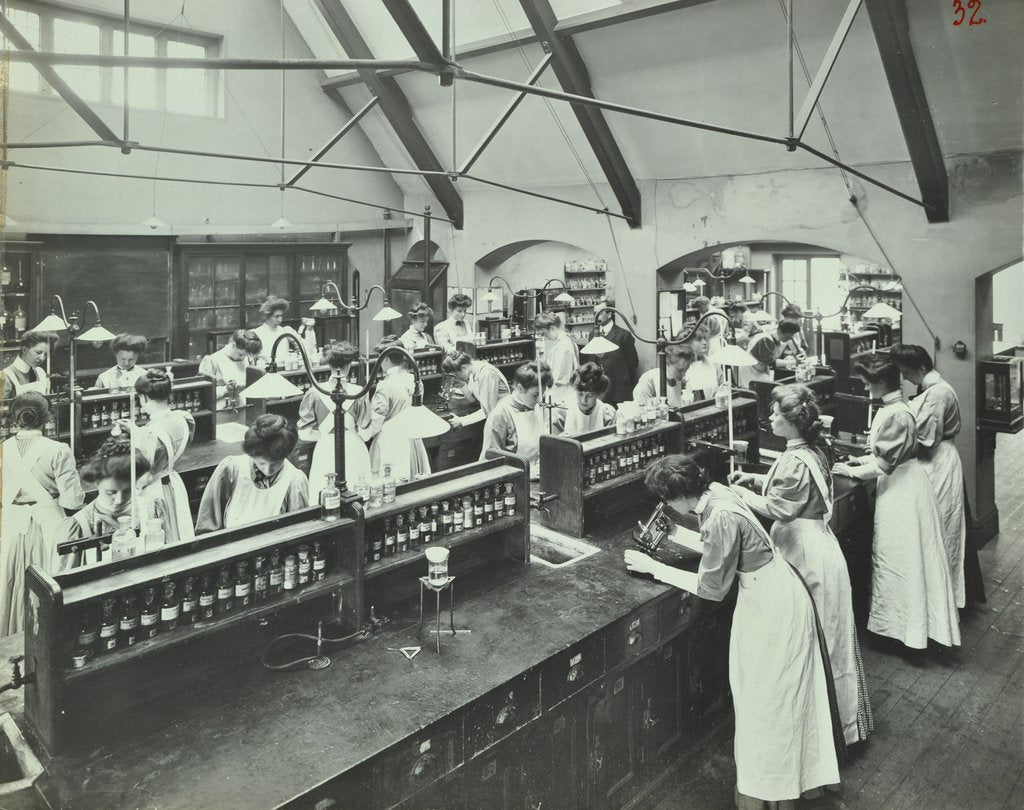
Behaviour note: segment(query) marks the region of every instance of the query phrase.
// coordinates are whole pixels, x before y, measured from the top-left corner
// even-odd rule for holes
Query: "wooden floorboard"
[[[989,602],[965,613],[961,623],[962,647],[942,653],[896,653],[884,645],[876,646],[862,630],[861,637],[867,678],[877,730],[842,769],[842,793],[803,803],[814,810],[1006,810],[1024,808],[1024,463],[1024,433],[999,437],[996,461],[997,477],[996,498],[1000,511],[1000,533],[979,552]],[[732,808],[735,773],[730,730],[711,741],[705,750],[681,771],[673,790],[655,810],[708,810]]]

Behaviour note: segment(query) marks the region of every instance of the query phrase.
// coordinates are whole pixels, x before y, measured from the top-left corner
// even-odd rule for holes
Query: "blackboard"
[[[87,238],[75,239],[73,244],[48,243],[42,252],[41,314],[48,314],[51,295],[61,294],[70,315],[73,309],[82,315],[85,302],[92,299],[99,306],[103,325],[113,333],[130,332],[153,338],[169,338],[171,325],[171,301],[170,246],[164,241],[160,244],[146,244],[149,240],[118,240]],[[78,344],[78,368],[105,368],[113,364],[109,345],[99,347],[83,342]],[[54,368],[63,370],[67,363],[67,338],[63,335],[53,358]],[[155,356],[143,360],[162,360],[164,340],[154,341]],[[94,315],[90,313],[86,318],[87,327],[92,324]]]

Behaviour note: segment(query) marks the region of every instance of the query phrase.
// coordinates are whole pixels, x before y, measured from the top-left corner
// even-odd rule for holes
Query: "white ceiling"
[[[575,38],[599,98],[725,126],[783,136],[788,122],[786,27],[779,0],[716,0],[703,4],[579,34]],[[987,26],[952,27],[949,3],[910,2],[913,43],[944,155],[1022,148],[1021,56],[1024,39],[1024,1],[986,0]],[[741,174],[821,165],[819,160],[803,152],[789,153],[783,147],[606,112],[607,120],[637,180]],[[862,7],[820,100],[842,160],[855,165],[908,160],[908,155],[866,13]],[[538,187],[603,182],[603,175],[568,104],[529,96],[472,171],[507,184]],[[417,122],[443,165],[452,166],[452,92],[424,73],[399,77]],[[529,28],[518,0],[458,0],[456,8],[456,43],[464,45]],[[456,157],[460,163],[512,96],[508,91],[457,81]],[[797,39],[813,76],[846,7],[846,0],[797,0],[794,14]],[[412,51],[382,3],[345,0],[346,6],[377,58],[411,58]],[[524,81],[543,54],[539,46],[525,46],[465,61],[468,70]],[[311,0],[285,0],[290,14],[316,56],[338,56],[342,54]],[[366,132],[388,165],[412,166],[378,112],[364,120]],[[559,18],[630,2],[603,0],[551,0]],[[436,0],[411,0],[428,30],[440,42],[440,3]],[[809,145],[830,152],[823,127],[815,114],[804,138]],[[370,97],[359,84],[341,91],[353,111]],[[420,179],[396,177],[404,190],[419,193],[425,188]],[[796,105],[799,109],[807,84],[797,62]],[[561,89],[550,68],[540,84]]]

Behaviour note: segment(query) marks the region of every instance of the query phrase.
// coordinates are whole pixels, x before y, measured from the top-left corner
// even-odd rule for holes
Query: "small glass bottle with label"
[[[181,613],[181,603],[178,599],[176,593],[176,586],[174,582],[166,579],[163,583],[163,600],[160,609],[160,628],[161,632],[167,632],[176,629],[180,621]]]
[[[391,465],[384,465],[383,492],[383,503],[393,503],[396,499],[396,489],[397,483],[395,479],[392,475]]]
[[[298,567],[295,555],[287,555],[284,560],[283,575],[283,592],[288,593],[295,591],[298,586]]]
[[[409,528],[406,522],[406,518],[404,514],[398,514],[395,519],[396,544],[395,549],[395,553],[402,553],[408,550],[409,546]]]
[[[396,551],[397,541],[397,532],[395,522],[392,518],[386,518],[385,523],[383,541],[383,553],[385,557],[394,555]]]
[[[368,507],[375,508],[382,506],[383,502],[383,482],[379,475],[372,475],[369,487]]]
[[[234,592],[235,607],[248,607],[253,601],[252,587],[253,583],[252,577],[249,572],[247,560],[240,560],[235,565]]]
[[[268,581],[268,593],[271,598],[279,595],[283,592],[284,574],[284,568],[281,559],[281,554],[279,549],[274,549],[271,554]]]
[[[264,601],[268,598],[269,590],[269,573],[264,556],[258,554],[254,559],[254,570],[253,589],[255,602],[260,602]]]
[[[137,606],[137,595],[129,594],[122,598],[121,614],[118,621],[118,647],[132,647],[139,639],[139,614]]]
[[[99,653],[106,653],[116,649],[118,645],[118,619],[114,614],[116,603],[114,598],[109,597],[102,600],[101,605],[102,611],[99,626]]]
[[[314,541],[313,546],[313,556],[312,560],[313,576],[313,581],[321,581],[326,578],[327,568],[327,561],[323,549],[321,541]]]
[[[95,614],[92,610],[86,610],[81,614],[77,636],[77,644],[78,648],[77,655],[84,655],[86,660],[91,659],[95,655],[97,646],[98,626]]]
[[[507,517],[514,517],[516,512],[516,495],[514,482],[506,482],[504,485],[505,494],[503,499],[504,507],[504,515]]]
[[[221,615],[227,614],[233,610],[235,605],[234,598],[234,585],[229,567],[225,565],[219,571],[216,591],[217,613]]]
[[[213,577],[211,573],[207,572],[202,575],[202,583],[198,607],[198,619],[205,620],[213,619],[215,615],[216,605],[216,593],[213,582]]]
[[[425,505],[418,507],[419,515],[419,542],[423,545],[429,544],[433,539],[432,524],[429,513],[429,507]]]
[[[410,549],[418,549],[421,543],[420,536],[420,525],[415,508],[409,510],[407,517],[408,535],[408,545]]]
[[[336,485],[336,473],[327,473],[327,483],[320,495],[321,505],[321,519],[330,522],[339,520],[341,516],[341,491]]]
[[[155,638],[159,631],[159,623],[160,609],[157,598],[156,588],[150,587],[143,592],[143,605],[140,618],[141,634],[143,639],[148,639]]]
[[[190,576],[185,578],[183,585],[183,590],[181,604],[181,624],[185,626],[194,624],[197,618],[198,598],[196,591],[196,576]]]
[[[300,588],[307,586],[312,580],[312,561],[310,554],[309,546],[305,544],[301,544],[298,548],[297,573],[297,583]]]

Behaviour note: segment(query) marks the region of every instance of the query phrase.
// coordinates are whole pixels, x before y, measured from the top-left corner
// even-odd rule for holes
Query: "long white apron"
[[[880,477],[877,481],[872,559],[872,597],[867,627],[870,632],[897,639],[910,648],[923,649],[930,638],[946,646],[960,645],[959,622],[943,537],[942,525],[932,485],[920,462],[914,457],[898,465],[890,475]]]
[[[186,488],[181,477],[173,468],[187,446],[187,442],[182,442],[179,452],[175,454],[172,439],[162,432],[153,432],[153,437],[162,444],[168,457],[168,470],[156,481],[151,484],[142,491],[143,497],[160,498],[166,506],[165,523],[165,543],[182,542],[189,542],[196,537]]]
[[[773,370],[769,369],[765,371],[761,371],[753,366],[741,366],[737,368],[737,386],[749,389],[751,382],[756,381],[772,382],[774,375]],[[746,349],[748,353],[751,353],[753,348],[769,336],[768,333],[761,332],[751,338]]]
[[[962,608],[966,605],[964,560],[965,556],[966,528],[964,501],[964,482],[961,460],[952,440],[942,440],[928,458],[920,462],[934,489],[943,529],[943,538],[949,565],[956,606]]]
[[[771,562],[754,573],[739,573],[739,587],[731,634],[729,666],[735,713],[735,754],[738,792],[763,801],[792,801],[813,788],[839,783],[839,772],[833,735],[826,671],[818,641],[813,602],[798,575],[785,560],[759,524],[738,505],[718,503],[707,519],[722,509],[746,518],[758,531],[774,554]]]
[[[309,504],[318,504],[320,494],[327,483],[327,473],[335,473],[334,452],[334,437],[333,432],[335,427],[334,404],[331,398],[317,392],[321,399],[331,411],[318,426],[320,436],[315,445],[312,456],[309,478]],[[370,456],[365,444],[358,434],[354,421],[347,411],[344,415],[345,434],[345,459],[346,479],[350,484],[361,475],[370,476],[371,469]]]
[[[50,394],[50,386],[49,377],[40,369],[36,369],[42,375],[42,379],[29,383],[20,383],[12,376],[10,379],[13,386],[15,396],[29,392],[34,392],[46,395]]]
[[[236,467],[235,485],[225,511],[224,528],[231,528],[270,518],[280,514],[291,483],[297,471],[287,459],[274,484],[270,488],[260,489],[255,486],[252,475],[252,463],[248,456],[237,456],[232,459]]]
[[[57,502],[31,472],[47,443],[43,440],[35,440],[23,456],[16,439],[12,438],[4,442],[2,520],[0,526],[0,636],[6,636],[24,630],[24,574],[29,564],[36,564],[49,574],[57,568],[56,543],[65,515]],[[35,503],[14,503],[16,499]]]
[[[530,468],[530,480],[539,480],[540,472],[539,439],[543,432],[543,417],[538,407],[527,411],[510,410],[510,415],[516,430],[517,442],[515,453],[529,462]]]
[[[822,519],[798,518],[790,522],[774,521],[770,535],[785,560],[798,570],[811,594],[818,611],[818,618],[827,644],[845,742],[853,743],[865,738],[870,729],[862,727],[871,712],[865,707],[865,721],[858,723],[860,700],[866,705],[869,699],[857,665],[857,641],[850,580],[846,561],[838,541],[828,523],[832,513],[832,496],[820,467],[810,450],[801,447],[785,451],[795,454],[807,468],[828,509]],[[777,461],[766,477],[763,494],[767,496],[777,465]]]
[[[371,461],[376,469],[383,471],[384,465],[391,465],[393,478],[412,480],[419,474],[430,474],[430,465],[422,439],[411,439],[405,431],[394,426],[389,419],[383,423],[380,431],[371,442],[370,455]]]

